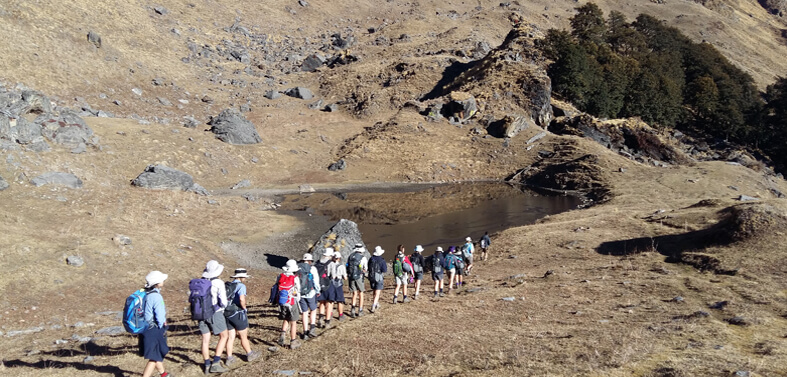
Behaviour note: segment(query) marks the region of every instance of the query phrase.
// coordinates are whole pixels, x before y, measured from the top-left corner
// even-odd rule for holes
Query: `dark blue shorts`
[[[249,327],[247,315],[245,311],[239,311],[232,315],[233,316],[226,317],[226,322],[228,330],[234,330],[241,331],[246,329]]]
[[[154,326],[143,332],[139,337],[140,354],[147,360],[160,362],[164,360],[164,356],[169,352],[169,348],[167,344],[166,332],[165,328],[161,328]]]

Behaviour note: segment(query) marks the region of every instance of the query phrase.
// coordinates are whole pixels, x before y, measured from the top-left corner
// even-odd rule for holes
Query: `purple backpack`
[[[217,308],[212,305],[211,290],[212,285],[210,279],[198,278],[190,281],[189,286],[190,294],[189,299],[191,314],[193,320],[203,321],[207,320],[213,316]]]

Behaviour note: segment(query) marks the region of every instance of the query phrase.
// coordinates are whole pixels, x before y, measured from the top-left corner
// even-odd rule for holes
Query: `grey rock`
[[[754,201],[758,200],[757,198],[745,195],[740,195],[738,198],[739,201]]]
[[[729,306],[729,301],[725,301],[719,301],[709,305],[709,308],[719,310],[723,310],[728,304]]]
[[[106,335],[110,336],[124,334],[125,330],[123,326],[110,326],[112,327],[107,327],[97,330],[95,333],[99,335]]]
[[[298,0],[299,5],[303,7],[305,7],[309,6],[309,3],[307,1],[303,0]]]
[[[312,99],[314,96],[310,89],[303,87],[296,87],[285,90],[285,94],[291,97],[307,100]]]
[[[21,117],[17,119],[17,125],[11,129],[11,133],[15,138],[17,143],[25,145],[27,144],[31,144],[38,141],[43,140],[41,124],[32,123]]]
[[[104,118],[113,118],[115,117],[113,113],[101,110],[99,110],[96,115],[97,117]]]
[[[340,109],[339,108],[338,104],[333,103],[333,104],[326,105],[324,109],[323,107],[323,111],[330,112],[336,112]]]
[[[200,126],[200,122],[196,120],[193,116],[184,116],[183,119],[183,126],[187,128],[196,128],[199,124]]]
[[[80,143],[77,147],[72,149],[71,152],[71,153],[76,154],[80,154],[86,152],[87,148],[86,144],[84,143]]]
[[[271,90],[272,91],[267,91],[264,95],[265,98],[273,100],[273,99],[277,99],[281,97],[282,97],[282,95],[279,91]]]
[[[8,188],[9,186],[8,182],[6,181],[0,176],[0,191],[2,191]]]
[[[45,329],[42,327],[33,327],[28,329],[16,330],[8,331],[5,336],[12,337],[22,335],[27,335],[37,333],[42,331]]]
[[[307,72],[313,72],[320,68],[325,62],[325,60],[321,55],[313,54],[304,59],[301,65],[301,70]]]
[[[740,316],[736,316],[725,320],[726,321],[730,324],[732,325],[741,326],[745,326],[749,325],[749,321],[744,318],[745,317]]]
[[[326,247],[331,247],[342,254],[343,260],[347,260],[347,258],[352,252],[354,245],[359,244],[364,248],[364,255],[368,260],[371,256],[364,243],[360,232],[356,223],[347,219],[342,219],[338,222],[319,238],[312,250],[312,254],[316,256],[321,256],[324,252]]]
[[[35,177],[29,182],[37,187],[45,185],[62,185],[75,189],[82,188],[83,182],[78,177],[70,173],[58,172],[48,172]]]
[[[251,181],[247,179],[245,179],[237,183],[233,186],[230,188],[234,190],[237,189],[245,188],[251,186]]]
[[[519,116],[506,116],[503,120],[504,123],[502,133],[504,137],[508,138],[512,138],[519,134],[520,132],[529,128],[530,127],[535,125],[533,120],[527,117]]]
[[[137,88],[132,88],[132,90],[131,91],[138,96],[140,96],[144,93],[143,92],[141,89]]]
[[[340,160],[336,162],[329,165],[328,170],[331,171],[340,171],[345,169],[346,167],[346,163],[344,159],[340,159]]]
[[[101,36],[93,31],[89,31],[87,35],[87,39],[89,43],[91,43],[97,48],[101,48],[102,44],[102,41]]]
[[[162,6],[155,6],[153,9],[155,12],[156,13],[160,15],[165,15],[169,13],[167,8],[166,8]]]
[[[239,106],[240,113],[241,112],[249,112],[251,111],[251,107],[250,104],[246,103]]]
[[[448,117],[453,117],[460,123],[473,117],[478,111],[477,103],[474,97],[468,93],[464,92],[452,92],[449,96],[450,100],[447,104],[443,106],[441,111],[443,116]]]
[[[503,301],[512,302],[516,301],[515,300],[515,297],[505,297],[500,299]]]
[[[751,375],[751,373],[749,371],[739,370],[734,373],[734,375],[737,377],[750,377]]]
[[[320,99],[319,100],[308,105],[308,108],[313,110],[318,109],[322,107],[323,101],[324,100]]]
[[[198,193],[201,195],[208,195],[209,193],[201,186],[195,183],[192,176],[184,172],[161,165],[149,165],[140,175],[131,182],[133,186],[157,190],[180,190]]]
[[[670,301],[675,302],[684,302],[684,298],[681,296],[677,296],[675,297]]]
[[[257,144],[262,141],[254,125],[243,116],[238,110],[230,108],[223,111],[216,117],[213,117],[209,123],[212,126],[210,130],[215,134],[217,138],[230,144],[237,145]]]
[[[531,144],[541,139],[547,135],[548,134],[544,131],[543,131],[532,137],[527,141],[527,144]]]
[[[85,364],[89,364],[93,362],[95,358],[92,356],[87,356],[83,359],[83,363]]]
[[[68,256],[66,260],[66,261],[68,265],[76,267],[80,267],[84,265],[84,261],[82,257],[78,256]]]
[[[279,347],[274,346],[270,346],[269,348],[268,346],[268,351],[274,353],[279,351]]]
[[[26,90],[21,93],[22,104],[23,106],[21,109],[20,114],[25,114],[34,113],[39,114],[44,113],[48,113],[52,111],[51,102],[47,97],[36,91],[30,90]]]
[[[160,104],[167,107],[171,107],[172,105],[171,101],[163,97],[157,97],[158,100]]]
[[[306,193],[312,193],[316,191],[311,185],[305,184],[303,184],[299,186],[299,191],[301,194]]]
[[[734,191],[739,191],[739,187],[732,185],[731,185],[727,187]]]
[[[286,376],[294,376],[296,372],[295,370],[277,370],[272,373],[275,374]]]
[[[50,114],[44,114],[36,118],[34,122],[41,125],[42,129],[42,135],[49,140],[69,148],[77,148],[82,142],[89,145],[94,144],[94,135],[93,131],[84,121],[79,115],[69,111],[61,111],[58,116]]]
[[[27,148],[28,150],[36,152],[45,152],[50,150],[51,149],[49,145],[46,141],[42,140],[36,140],[36,141],[30,144]]]
[[[112,239],[115,244],[119,246],[127,246],[132,244],[132,239],[125,235],[119,234],[115,236]]]
[[[56,345],[60,345],[67,344],[68,342],[68,340],[62,339],[58,339],[54,341],[55,346]]]

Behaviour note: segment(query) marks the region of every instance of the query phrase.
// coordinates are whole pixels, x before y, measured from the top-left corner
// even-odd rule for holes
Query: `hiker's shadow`
[[[135,345],[126,345],[118,347],[102,346],[91,341],[82,344],[77,348],[67,348],[41,352],[41,354],[58,357],[71,357],[80,355],[93,356],[113,356],[135,352],[138,347]]]
[[[121,377],[128,375],[136,374],[135,372],[125,370],[113,365],[97,365],[79,362],[66,362],[54,360],[40,360],[34,363],[24,361],[16,359],[17,360],[5,360],[4,363],[5,367],[10,369],[17,368],[24,368],[47,369],[47,370],[71,368],[82,371],[94,371],[99,373],[112,375],[117,377]]]
[[[264,255],[268,264],[269,265],[276,268],[280,268],[286,265],[288,258],[283,256],[267,253],[264,254]]]

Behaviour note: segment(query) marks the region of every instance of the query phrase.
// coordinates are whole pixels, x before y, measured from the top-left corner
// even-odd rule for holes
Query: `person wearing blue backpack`
[[[453,290],[454,282],[457,278],[456,274],[457,272],[457,264],[456,247],[450,246],[445,256],[444,261],[444,267],[449,277],[448,282],[449,284],[448,291],[449,295]]]
[[[317,296],[319,296],[321,291],[320,280],[318,270],[312,265],[313,261],[313,257],[311,253],[306,253],[298,265],[299,269],[297,273],[301,289],[300,293],[299,306],[300,310],[303,315],[302,321],[303,327],[302,339],[305,340],[316,337],[317,301]]]
[[[150,377],[155,369],[163,377],[172,377],[170,373],[166,372],[163,363],[163,359],[169,351],[167,343],[166,332],[167,328],[166,321],[166,310],[164,302],[160,292],[168,275],[158,271],[152,271],[145,277],[146,281],[145,289],[146,293],[143,306],[144,318],[148,325],[147,329],[142,332],[139,338],[140,352],[145,359],[148,360],[142,374],[143,377]]]
[[[462,257],[466,263],[465,274],[469,275],[474,266],[473,264],[474,260],[474,255],[475,249],[471,237],[466,237],[466,243],[461,247],[462,253]]]

